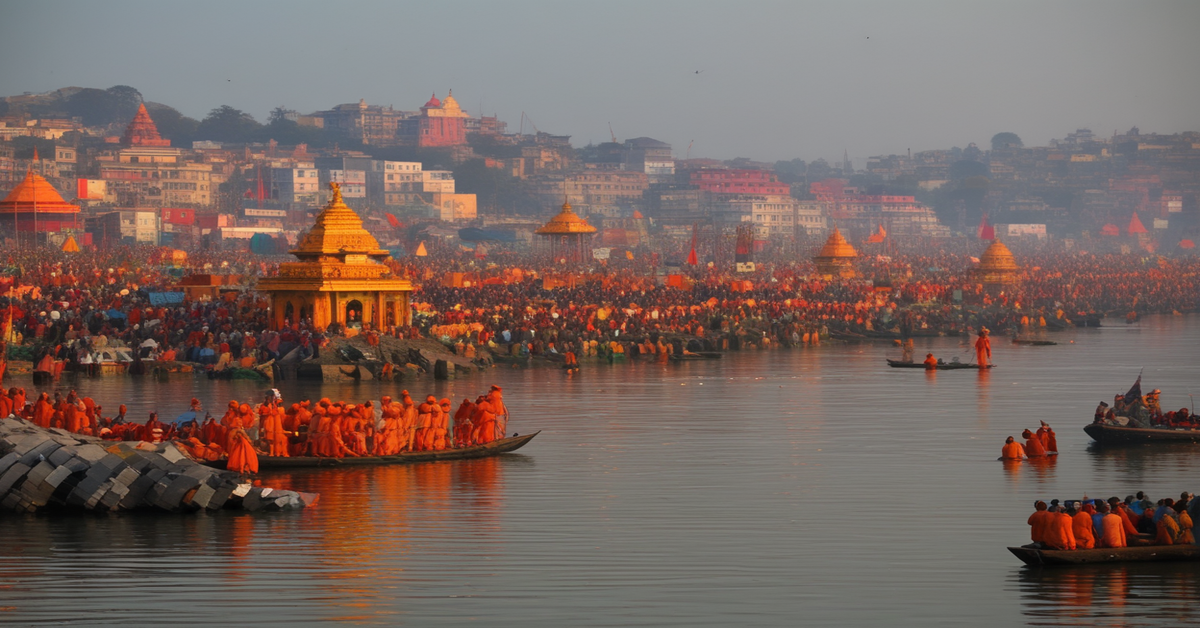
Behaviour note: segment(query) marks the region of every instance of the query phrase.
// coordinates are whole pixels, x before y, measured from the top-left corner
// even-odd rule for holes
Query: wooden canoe
[[[529,434],[504,438],[483,445],[438,451],[400,453],[393,456],[331,458],[306,456],[300,457],[283,457],[259,456],[259,470],[328,467],[363,466],[397,465],[424,462],[469,459],[493,456],[517,450],[529,442],[541,432],[539,431]],[[218,468],[225,468],[226,460],[220,460],[205,464]]]
[[[978,364],[960,363],[940,363],[936,365],[935,370],[950,370],[973,369],[977,370],[982,368],[989,369],[994,367],[994,365],[989,365],[982,367]],[[895,368],[904,368],[927,369],[926,365],[921,362],[908,362],[888,359],[887,362],[890,367]]]
[[[1127,562],[1200,561],[1200,545],[1187,544],[1185,545],[1155,545],[1120,548],[1108,548],[1077,550],[1059,550],[1039,549],[1027,546],[1006,548],[1026,564],[1035,566],[1048,565],[1070,565]]]
[[[713,359],[720,359],[723,355],[719,352],[695,352],[690,354],[672,354],[669,358],[673,361],[708,360]]]
[[[1172,428],[1141,428],[1092,423],[1083,428],[1085,432],[1100,444],[1132,444],[1200,442],[1200,429]]]
[[[1024,339],[1014,338],[1012,342],[1014,344],[1032,346],[1053,346],[1058,344],[1057,342],[1045,340]]]

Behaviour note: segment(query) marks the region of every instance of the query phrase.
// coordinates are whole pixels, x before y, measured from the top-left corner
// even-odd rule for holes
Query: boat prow
[[[1200,546],[1189,544],[1183,545],[1158,545],[1117,548],[1105,548],[1078,550],[1062,550],[1042,549],[1026,546],[1006,548],[1014,555],[1028,565],[1036,566],[1053,565],[1071,565],[1128,562],[1193,561],[1200,561]]]

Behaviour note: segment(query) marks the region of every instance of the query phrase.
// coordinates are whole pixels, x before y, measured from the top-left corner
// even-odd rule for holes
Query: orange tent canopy
[[[1180,248],[1187,249],[1192,249],[1196,246],[1194,242],[1190,239],[1182,239],[1179,244]]]
[[[1101,235],[1111,236],[1115,236],[1120,235],[1120,229],[1115,225],[1110,223],[1103,226],[1101,230]]]
[[[1136,212],[1133,212],[1131,220],[1128,229],[1129,234],[1135,234],[1146,233],[1148,232],[1140,220]]]

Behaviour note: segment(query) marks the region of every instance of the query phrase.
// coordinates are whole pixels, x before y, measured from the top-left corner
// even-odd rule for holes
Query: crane
[[[608,123],[611,139],[614,144],[618,143],[618,141],[612,129],[611,122]]]
[[[524,124],[527,119],[535,134],[540,132],[530,117],[526,115],[523,110],[522,113],[519,135],[523,135]]]
[[[687,149],[685,159],[690,159],[690,153],[693,143],[694,145],[694,140],[691,140]]]

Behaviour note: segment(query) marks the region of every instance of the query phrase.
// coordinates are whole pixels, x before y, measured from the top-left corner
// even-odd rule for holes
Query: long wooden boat
[[[721,359],[723,355],[719,352],[713,352],[704,351],[700,352],[697,352],[685,354],[672,354],[669,358],[673,361],[710,360],[713,359]]]
[[[992,369],[994,365],[981,366],[977,364],[960,363],[940,363],[935,366],[935,370],[986,369]],[[922,362],[908,362],[888,359],[887,362],[890,367],[895,368],[904,368],[927,369],[926,365]]]
[[[1099,443],[1104,444],[1131,444],[1200,442],[1200,429],[1174,428],[1141,428],[1092,423],[1083,428],[1086,433]]]
[[[1119,548],[1107,548],[1076,550],[1060,550],[1040,549],[1026,546],[1006,548],[1014,555],[1028,565],[1070,565],[1127,562],[1190,561],[1200,561],[1200,545],[1187,544],[1183,545],[1156,545]]]
[[[1057,342],[1045,340],[1027,339],[1013,338],[1013,344],[1032,346],[1053,346],[1058,344]]]
[[[438,451],[410,452],[389,456],[332,458],[307,456],[285,457],[259,456],[259,470],[328,467],[398,465],[423,462],[468,459],[488,457],[514,451],[525,445],[540,433],[539,431],[529,434],[504,438],[482,445]],[[225,468],[226,460],[220,460],[206,464],[219,468]]]

